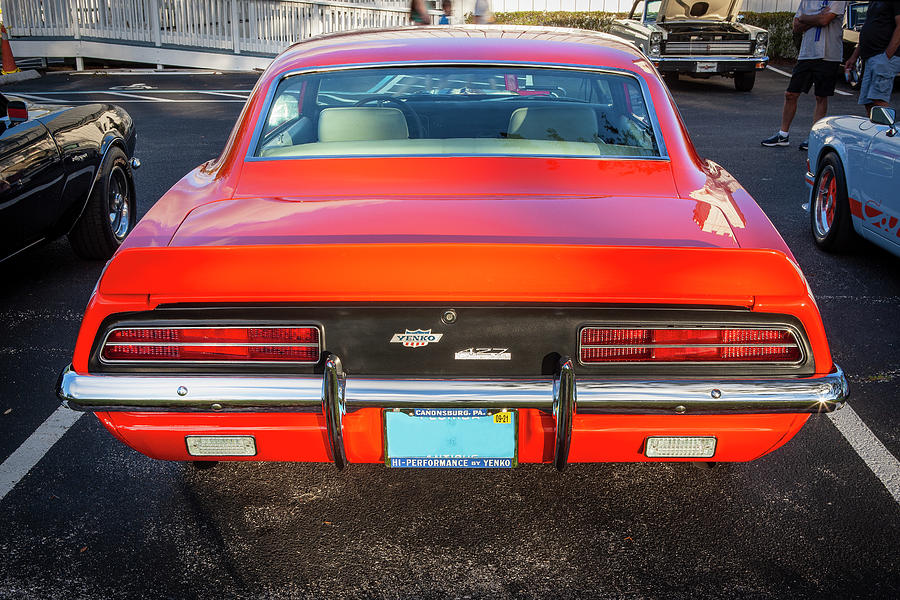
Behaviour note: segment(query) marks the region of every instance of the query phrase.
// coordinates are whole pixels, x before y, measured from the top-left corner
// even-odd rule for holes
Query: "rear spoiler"
[[[348,244],[134,248],[121,250],[109,264],[98,286],[100,295],[148,295],[152,305],[177,302],[352,302],[367,301],[426,302],[586,302],[694,305],[724,305],[751,308],[764,297],[778,304],[816,306],[800,269],[784,253],[774,250],[471,243],[467,244]]]

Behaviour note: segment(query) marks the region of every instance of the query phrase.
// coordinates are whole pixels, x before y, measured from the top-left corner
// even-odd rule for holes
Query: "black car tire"
[[[664,81],[669,88],[671,88],[678,83],[679,79],[679,74],[675,71],[668,71],[662,73]]]
[[[735,72],[734,77],[734,86],[737,91],[748,92],[754,87],[756,75],[756,71],[744,71],[742,72]]]
[[[813,194],[810,204],[810,221],[812,234],[818,247],[829,252],[841,252],[850,249],[855,238],[849,204],[846,180],[842,163],[837,154],[829,151],[819,163],[813,186]]]
[[[76,254],[84,259],[108,260],[135,225],[137,208],[131,167],[124,151],[117,146],[110,148],[101,167],[101,173],[82,214],[68,235],[69,240]]]

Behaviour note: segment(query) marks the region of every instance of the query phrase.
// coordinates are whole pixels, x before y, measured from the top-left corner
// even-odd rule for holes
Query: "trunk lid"
[[[517,196],[460,197],[390,197],[285,199],[281,198],[249,198],[220,201],[197,207],[185,218],[170,242],[171,247],[208,246],[254,246],[332,244],[423,244],[454,243],[553,244],[607,246],[647,246],[725,248],[738,248],[732,227],[742,227],[740,216],[731,203],[717,204],[700,200],[664,197],[596,196]]]

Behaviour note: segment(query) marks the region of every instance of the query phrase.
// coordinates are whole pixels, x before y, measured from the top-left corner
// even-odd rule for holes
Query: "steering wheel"
[[[373,102],[377,103],[379,106],[383,104],[391,104],[397,107],[405,116],[410,130],[410,138],[421,138],[424,131],[422,120],[410,105],[392,96],[384,94],[366,96],[354,103],[354,106],[361,106]]]

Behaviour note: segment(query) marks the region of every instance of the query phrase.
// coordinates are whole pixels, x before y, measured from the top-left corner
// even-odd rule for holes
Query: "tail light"
[[[178,328],[166,327],[162,328],[124,328],[111,330],[105,341],[101,353],[101,360],[108,363],[127,362],[202,362],[206,363],[239,362],[316,363],[320,357],[320,335],[317,327],[232,327]]]
[[[580,335],[580,357],[582,363],[645,362],[764,362],[797,363],[802,359],[802,351],[794,333],[788,329],[720,328],[667,328],[635,329],[596,327],[584,327]]]

